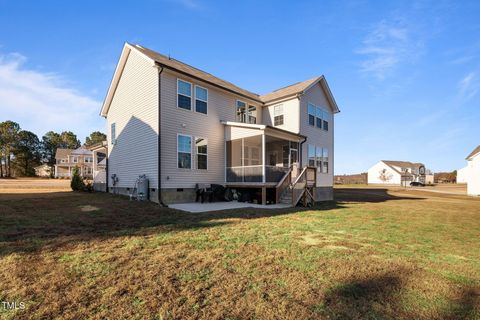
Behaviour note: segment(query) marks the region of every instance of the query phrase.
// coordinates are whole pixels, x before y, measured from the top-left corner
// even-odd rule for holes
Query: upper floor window
[[[195,111],[200,113],[207,114],[208,94],[208,90],[205,88],[199,86],[195,86]]]
[[[237,122],[241,122],[246,123],[247,117],[246,119],[247,113],[247,107],[245,102],[238,100],[236,102],[236,118]]]
[[[308,106],[308,119],[309,125],[314,126],[315,126],[316,108],[315,106],[309,103]]]
[[[85,163],[92,163],[93,162],[93,158],[91,157],[85,157]]]
[[[274,106],[274,126],[284,125],[284,113],[283,106],[281,103],[280,105]]]
[[[316,127],[321,129],[322,127],[322,110],[318,107],[316,107]]]
[[[177,167],[180,168],[191,169],[191,166],[192,140],[191,136],[181,135],[179,134],[177,137]]]
[[[197,137],[195,141],[196,148],[197,168],[198,169],[202,169],[206,170],[207,169],[208,161],[208,151],[207,147],[208,145],[208,140],[203,138],[199,138]]]
[[[178,79],[177,82],[177,106],[182,109],[191,110],[192,96],[192,87],[191,83]]]
[[[308,110],[307,108],[308,116],[308,121],[309,125],[314,126],[320,129],[327,131],[329,130],[330,113],[321,108],[310,103],[308,103]]]
[[[111,143],[113,146],[116,142],[116,123],[112,123],[111,126]]]
[[[78,163],[78,157],[74,156],[76,157],[73,157],[71,158],[73,163]]]
[[[248,110],[248,123],[252,124],[256,124],[257,114],[257,110],[255,106],[249,105]]]
[[[330,115],[327,111],[323,111],[323,129],[326,131],[330,130],[329,129],[329,123]]]

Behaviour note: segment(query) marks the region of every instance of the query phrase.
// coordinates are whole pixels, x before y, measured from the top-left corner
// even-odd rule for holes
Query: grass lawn
[[[23,194],[0,194],[0,301],[25,302],[25,310],[10,311],[0,308],[0,318],[39,319],[61,318],[70,319],[231,319],[392,318],[425,319],[480,318],[480,199],[415,191],[375,189],[336,188],[336,201],[312,209],[260,210],[247,209],[223,212],[187,214],[150,203],[139,203],[105,194],[82,194],[67,192]]]

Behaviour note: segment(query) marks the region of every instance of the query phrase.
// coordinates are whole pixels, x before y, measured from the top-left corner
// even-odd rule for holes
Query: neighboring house
[[[50,166],[46,164],[42,164],[42,165],[37,166],[34,168],[35,172],[35,175],[41,177],[50,177],[51,171],[52,170],[51,166]]]
[[[466,167],[462,169],[462,180],[466,180],[467,186],[467,194],[474,196],[480,196],[480,144],[466,157],[468,163]],[[457,183],[458,181],[458,172],[457,174]]]
[[[381,160],[380,162],[371,167],[368,171],[368,184],[376,184],[403,185],[408,185],[413,182],[433,183],[433,176],[425,167],[422,163],[415,163],[404,161]],[[424,175],[422,174],[422,170],[426,170]]]
[[[78,166],[79,172],[82,177],[89,179],[93,178],[93,152],[82,146],[77,149],[69,149],[57,148],[55,158],[56,159],[55,170],[55,177],[67,177],[69,178],[73,176],[73,169]]]
[[[315,201],[333,199],[334,114],[339,111],[325,78],[321,76],[283,88],[262,96],[245,90],[198,69],[140,46],[126,43],[121,55],[100,114],[107,119],[108,130],[108,191],[128,195],[134,188],[138,176],[145,174],[149,180],[150,199],[162,203],[189,202],[195,200],[195,184],[218,184],[239,189],[246,188],[259,191],[262,203],[282,201],[292,196],[292,204],[300,194],[307,194],[304,187],[309,186]],[[286,187],[295,182],[296,189],[292,191]]]

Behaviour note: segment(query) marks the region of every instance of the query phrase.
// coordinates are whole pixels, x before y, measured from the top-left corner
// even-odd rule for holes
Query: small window
[[[284,114],[283,105],[281,104],[274,107],[274,126],[284,125]]]
[[[116,123],[112,123],[111,126],[111,144],[114,145],[116,144]]]
[[[314,105],[309,103],[308,106],[308,119],[309,125],[314,126],[315,126],[316,108]]]
[[[91,157],[85,157],[85,162],[88,163],[92,163],[93,162],[93,158]]]
[[[329,125],[330,114],[326,111],[323,111],[323,129],[326,131],[328,131]]]
[[[322,128],[322,111],[318,106],[316,109],[316,127],[318,128]]]
[[[248,110],[248,123],[252,124],[256,124],[257,114],[257,108],[255,106],[249,105]]]
[[[237,122],[239,122],[246,123],[247,117],[246,103],[242,101],[238,100],[236,102],[236,118]]]
[[[314,145],[308,145],[308,165],[311,167],[315,167],[315,160],[316,150]]]
[[[177,164],[178,168],[185,169],[191,169],[191,156],[192,144],[192,140],[190,136],[181,135],[177,135],[177,159],[178,157]]]
[[[196,148],[197,165],[197,169],[203,170],[207,170],[208,161],[208,150],[207,148],[208,144],[208,140],[203,138],[196,138],[195,142]]]
[[[200,113],[207,114],[208,94],[208,90],[202,87],[196,86],[195,87],[195,111]]]
[[[329,162],[328,155],[328,150],[327,148],[323,148],[323,162],[322,173],[328,173],[329,171],[328,167]]]
[[[191,106],[192,86],[190,83],[177,79],[177,106],[182,109],[191,110]]]
[[[319,171],[321,171],[322,165],[322,148],[320,147],[316,147],[316,167],[317,167]]]
[[[74,163],[78,163],[78,158],[76,157],[72,157],[72,162]]]

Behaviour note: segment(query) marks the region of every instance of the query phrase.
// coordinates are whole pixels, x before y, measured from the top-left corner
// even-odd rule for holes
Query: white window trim
[[[185,134],[181,134],[177,133],[176,142],[176,168],[179,170],[192,170],[193,165],[192,161],[193,151],[192,153],[193,145],[193,136]],[[179,168],[178,165],[178,155],[180,151],[179,150],[179,145],[178,140],[179,136],[190,137],[191,141],[190,156],[191,154],[190,168]],[[208,168],[208,165],[207,166]]]
[[[194,106],[193,104],[194,100],[193,94],[192,91],[194,87],[193,83],[189,81],[185,80],[181,78],[177,78],[176,87],[176,105],[177,109],[181,109],[181,110],[193,112]],[[178,95],[181,95],[185,97],[189,97],[191,100],[191,102],[190,109],[180,108],[178,104]],[[191,84],[190,85],[190,96],[187,96],[181,93],[179,93],[179,81],[180,81]]]
[[[209,147],[209,142],[208,138],[197,136],[195,138],[194,136],[195,147],[194,145],[195,153],[195,166],[196,170],[204,171],[208,171],[209,169],[209,157],[208,153]],[[198,139],[203,139],[207,141],[207,153],[198,153],[198,150],[196,144],[196,140]],[[207,159],[207,168],[205,169],[199,169],[198,166],[197,155],[200,155],[206,155]],[[177,161],[178,163],[178,160]]]
[[[285,115],[284,106],[283,104],[280,104],[273,106],[273,125],[276,126],[275,123],[275,118],[279,116],[283,116],[283,123],[278,125],[279,126],[284,125],[285,123]],[[276,115],[275,112],[275,108],[277,107],[281,107],[281,113]]]
[[[78,156],[74,156],[70,157],[72,158],[72,163],[78,163],[79,161]]]
[[[208,104],[209,93],[208,88],[206,88],[202,86],[198,85],[194,85],[194,96],[195,96],[193,100],[195,102],[197,100],[205,102],[207,105],[206,113],[198,112],[196,109],[196,103],[194,107],[195,109],[194,111],[199,114],[204,115],[208,115],[209,103]],[[196,97],[196,90],[195,90],[197,87],[202,89],[206,90],[207,96],[207,100],[204,100]],[[178,103],[178,97],[177,99],[177,105]]]

